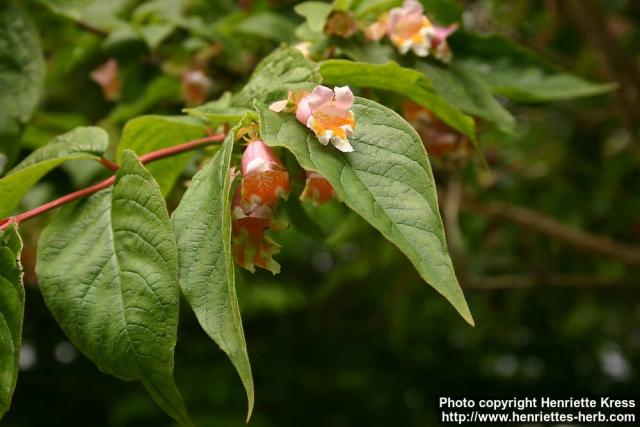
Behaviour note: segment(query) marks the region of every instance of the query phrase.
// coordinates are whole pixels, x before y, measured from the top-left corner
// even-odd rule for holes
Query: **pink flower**
[[[416,0],[406,0],[401,8],[394,8],[390,11],[386,31],[391,41],[404,56],[410,49],[418,56],[424,57],[428,56],[431,45],[431,37],[433,33],[433,27],[430,21],[423,13],[423,6]]]
[[[211,86],[211,79],[204,74],[201,70],[195,69],[190,69],[183,72],[181,76],[183,93],[187,104],[194,105],[202,104],[207,98],[208,93]]]
[[[348,140],[355,128],[355,117],[351,110],[354,100],[353,94],[348,86],[337,87],[333,90],[327,87],[319,85],[307,96],[300,101],[297,107],[296,114],[297,119],[313,131],[321,144],[326,145],[331,142],[334,147],[343,152],[352,152],[353,148]]]
[[[432,49],[436,58],[444,62],[450,62],[452,58],[452,53],[447,42],[447,38],[457,30],[459,26],[457,22],[446,27],[443,27],[435,25],[433,27],[434,32],[432,38]]]
[[[118,99],[120,94],[120,89],[119,68],[115,59],[111,59],[90,73],[91,79],[97,83],[102,88],[104,97],[108,100],[113,101]]]
[[[241,184],[241,191],[242,199],[250,209],[259,204],[264,205],[274,209],[279,198],[286,198],[290,192],[289,175],[286,169],[280,160],[271,149],[263,141],[255,140],[249,143],[243,154],[241,162],[241,171],[243,176]]]

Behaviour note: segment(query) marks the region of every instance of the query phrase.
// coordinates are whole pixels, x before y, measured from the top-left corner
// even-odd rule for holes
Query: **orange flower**
[[[285,228],[284,224],[273,219],[273,212],[270,207],[263,205],[258,205],[248,211],[242,199],[240,187],[236,191],[232,205],[232,252],[235,262],[241,267],[254,273],[256,266],[267,270],[275,274],[279,273],[280,265],[273,259],[273,255],[279,252],[280,246],[266,234],[267,230],[279,231]]]
[[[310,200],[316,205],[321,205],[329,201],[335,197],[335,190],[329,181],[317,172],[307,171],[306,174],[306,182],[305,187],[300,196],[300,200]]]

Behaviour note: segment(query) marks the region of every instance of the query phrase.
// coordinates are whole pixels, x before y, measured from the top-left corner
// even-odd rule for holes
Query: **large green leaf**
[[[44,175],[65,161],[81,159],[95,159],[108,148],[108,134],[100,128],[94,127],[81,127],[57,137],[48,144],[36,150],[14,168],[4,177],[0,181],[0,217],[11,214],[18,205],[25,193]]]
[[[38,245],[37,272],[40,286],[47,305],[71,341],[103,371],[124,380],[140,380],[164,412],[184,424],[190,424],[181,396],[173,380],[174,352],[177,335],[179,304],[177,253],[174,235],[165,204],[157,184],[131,151],[125,151],[116,178],[115,186],[78,203],[63,208],[43,232]]]
[[[19,367],[19,359],[24,311],[24,290],[22,282],[22,270],[20,262],[20,253],[22,249],[22,243],[16,225],[11,225],[5,230],[0,230],[0,419],[8,411],[16,384]]]
[[[492,123],[501,130],[512,134],[515,130],[515,119],[492,95],[491,91],[487,84],[473,74],[458,66],[453,65],[448,67],[422,62],[417,65],[417,69],[424,72],[429,76],[438,94],[450,103],[465,113],[482,118]]]
[[[267,103],[286,98],[287,90],[311,90],[316,85],[320,83],[321,79],[317,64],[305,58],[300,51],[294,48],[283,47],[270,54],[258,64],[251,78],[244,88],[233,97],[231,105],[241,107],[252,107],[254,100]]]
[[[261,134],[268,145],[286,147],[294,154],[304,169],[319,172],[331,182],[340,198],[352,209],[375,227],[410,259],[423,279],[449,300],[467,322],[473,325],[473,319],[457,280],[447,248],[442,222],[438,208],[436,189],[429,162],[421,140],[413,128],[396,113],[377,103],[357,97],[353,109],[356,120],[356,130],[350,141],[354,148],[353,153],[341,153],[332,147],[321,145],[313,135],[291,115],[275,113],[269,110],[261,111]]]
[[[181,116],[142,116],[127,122],[123,131],[122,137],[118,146],[117,159],[119,160],[125,150],[131,150],[140,155],[160,149],[172,146],[205,136],[206,128],[200,120],[193,118]],[[159,185],[164,196],[167,196],[174,186],[176,181],[192,156],[192,152],[170,157],[150,164],[147,168]]]
[[[320,71],[325,84],[334,85],[348,85],[374,88],[396,92],[407,97],[431,110],[446,123],[455,129],[475,140],[475,129],[473,119],[448,102],[438,94],[432,83],[424,73],[412,69],[400,67],[396,62],[389,62],[385,64],[372,64],[342,60],[327,60],[320,63]]]
[[[177,209],[173,213],[172,219],[176,233],[179,259],[181,289],[194,311],[199,322],[208,335],[213,339],[228,356],[238,372],[246,390],[248,401],[248,417],[251,413],[254,401],[254,387],[235,288],[235,277],[233,259],[231,253],[231,222],[230,193],[231,187],[230,168],[235,130],[244,122],[240,122],[235,128],[230,131],[221,148],[207,165],[194,176],[190,186]]]
[[[36,27],[22,9],[12,0],[0,2],[0,158],[0,163],[8,164],[13,161],[18,151],[19,139],[23,124],[28,120],[36,106],[40,95],[45,69],[44,60]],[[0,174],[5,167],[0,165]]]
[[[456,63],[488,84],[493,92],[521,102],[539,102],[565,100],[601,94],[615,89],[616,85],[593,83],[564,71],[549,63],[532,52],[503,37],[496,35],[480,35],[461,31],[452,38],[452,46]]]

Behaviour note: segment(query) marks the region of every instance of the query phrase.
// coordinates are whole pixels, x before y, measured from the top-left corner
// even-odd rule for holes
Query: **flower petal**
[[[309,103],[309,98],[310,97],[306,96],[301,99],[297,106],[296,111],[296,117],[299,122],[306,125],[308,121],[311,116],[311,111]]]
[[[309,101],[309,107],[312,114],[316,108],[320,107],[333,101],[334,97],[334,91],[326,86],[318,85],[314,89],[308,97]]]
[[[350,143],[349,143],[347,139],[336,137],[335,136],[331,138],[331,142],[333,146],[342,152],[353,152],[354,150]]]
[[[433,26],[434,38],[433,36],[434,45],[437,46],[440,42],[444,41],[459,28],[459,24],[455,23],[445,27],[435,25]]]
[[[339,108],[346,110],[352,108],[354,100],[354,96],[349,86],[345,86],[341,87],[334,87],[335,99],[335,105]]]
[[[275,112],[278,113],[283,111],[289,102],[288,99],[284,99],[286,100],[277,101],[272,103],[269,107],[270,110]]]

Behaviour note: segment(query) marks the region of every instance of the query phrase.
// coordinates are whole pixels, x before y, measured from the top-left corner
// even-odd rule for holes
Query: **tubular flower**
[[[111,59],[91,72],[91,79],[97,83],[102,89],[104,97],[108,100],[113,101],[118,99],[120,95],[120,89],[119,68],[115,59]]]
[[[201,70],[195,69],[190,69],[183,72],[181,76],[183,94],[188,105],[195,105],[202,104],[207,98],[208,93],[211,86],[211,79],[204,74]]]
[[[296,114],[297,119],[313,131],[321,144],[326,145],[331,142],[334,147],[343,152],[352,152],[353,148],[348,140],[355,128],[355,117],[351,110],[354,100],[353,94],[348,86],[337,87],[333,90],[320,84],[307,96],[300,101],[297,107]]]
[[[241,192],[242,200],[245,204],[247,208],[252,209],[257,205],[264,205],[274,210],[279,198],[287,199],[290,190],[289,175],[286,169],[282,163],[268,146],[262,141],[255,140],[249,143],[242,157],[241,166],[241,170],[243,177],[241,185]]]
[[[452,57],[452,53],[446,39],[458,29],[458,24],[453,24],[446,27],[442,27],[435,25],[433,26],[434,32],[432,39],[432,49],[434,53],[435,58],[442,61],[447,63],[451,61]]]
[[[300,201],[309,200],[318,206],[323,204],[329,201],[335,197],[335,190],[329,181],[317,172],[310,171],[306,171],[306,183],[303,191],[300,196]]]
[[[267,230],[278,231],[284,229],[284,224],[273,219],[273,212],[271,208],[265,205],[257,205],[252,209],[247,210],[242,198],[240,188],[237,188],[232,205],[232,253],[237,264],[241,267],[253,272],[256,266],[263,268],[275,274],[279,273],[280,265],[273,259],[273,255],[279,252],[280,246],[266,234]]]
[[[411,49],[417,55],[423,57],[428,56],[431,45],[431,40],[434,30],[430,20],[423,13],[423,6],[416,0],[406,0],[401,8],[393,8],[389,13],[386,30],[391,42],[397,47],[401,54],[405,54]]]

